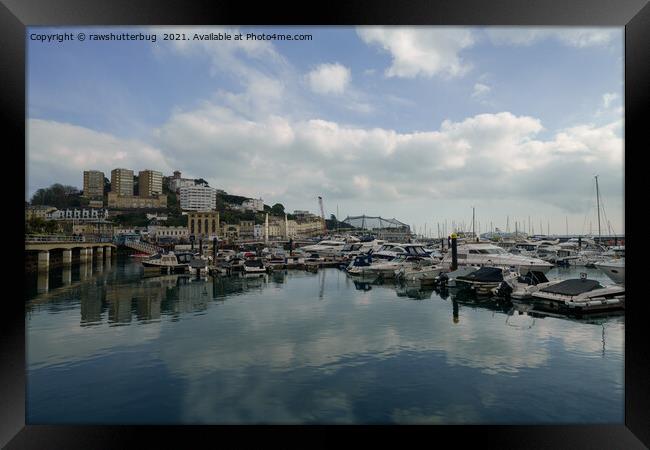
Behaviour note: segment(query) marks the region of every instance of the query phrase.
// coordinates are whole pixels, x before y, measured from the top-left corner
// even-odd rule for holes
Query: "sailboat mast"
[[[568,238],[568,216],[565,216],[566,226],[566,234]]]
[[[596,182],[597,205],[598,221],[598,226],[599,244],[601,241],[601,228],[600,215],[599,196],[598,180],[598,176],[596,174],[595,178]]]
[[[473,207],[472,226],[472,233],[474,237],[476,236],[475,231],[475,208]]]

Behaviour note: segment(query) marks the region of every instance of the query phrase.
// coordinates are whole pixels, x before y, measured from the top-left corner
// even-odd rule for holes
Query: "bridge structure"
[[[61,251],[63,265],[67,266],[72,263],[73,253],[78,253],[80,262],[87,262],[95,259],[103,261],[104,257],[110,261],[112,254],[112,250],[117,247],[111,242],[99,239],[89,239],[82,236],[44,235],[25,235],[25,252],[38,252],[38,272],[49,270],[50,264],[50,253],[54,251]]]

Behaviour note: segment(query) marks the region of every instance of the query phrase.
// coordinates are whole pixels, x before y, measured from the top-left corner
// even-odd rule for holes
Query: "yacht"
[[[389,261],[400,255],[411,256],[415,256],[423,258],[431,258],[425,248],[422,244],[411,244],[387,243],[380,247],[377,251],[373,252],[373,258],[378,259],[384,259]]]
[[[395,271],[396,280],[409,282],[418,281],[422,284],[434,284],[437,278],[442,272],[446,271],[445,267],[441,265],[435,265],[430,261],[417,262],[409,266],[404,265]]]
[[[184,253],[177,255],[170,251],[168,254],[157,254],[149,258],[141,260],[141,262],[144,268],[149,269],[153,268],[170,270],[172,271],[180,269],[184,269],[188,267],[193,255],[191,253],[187,254]]]
[[[538,271],[544,273],[548,272],[553,266],[552,264],[537,258],[520,255],[515,255],[507,252],[502,248],[491,243],[469,243],[460,245],[457,247],[457,260],[458,266],[467,266],[467,265],[480,267],[485,266],[509,267],[520,273],[526,273],[530,271]],[[442,263],[450,266],[452,261],[451,250],[443,258]]]
[[[311,254],[316,253],[322,256],[339,256],[346,245],[346,243],[344,240],[322,240],[316,244],[310,245],[305,246],[300,248],[305,252]]]
[[[374,273],[382,276],[385,278],[394,278],[397,272],[400,268],[412,266],[416,264],[422,265],[427,263],[431,266],[432,260],[427,256],[419,256],[404,254],[399,254],[399,255],[390,260],[382,260],[369,266],[365,270],[370,273]]]
[[[372,274],[369,270],[372,264],[372,255],[370,254],[356,256],[346,269],[347,273],[352,276],[359,276],[367,274]],[[372,273],[373,277],[377,275]]]
[[[599,269],[604,273],[617,284],[625,284],[625,261],[624,257],[601,262],[595,263],[595,267]]]

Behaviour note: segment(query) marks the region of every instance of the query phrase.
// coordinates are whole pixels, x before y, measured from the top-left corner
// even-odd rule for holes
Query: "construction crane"
[[[322,196],[318,196],[318,200],[321,214],[321,217],[323,221],[323,233],[326,234],[327,234],[327,228],[324,211]]]

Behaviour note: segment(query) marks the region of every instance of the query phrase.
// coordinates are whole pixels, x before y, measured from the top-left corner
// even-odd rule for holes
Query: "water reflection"
[[[597,422],[622,420],[622,381],[623,323],[620,317],[588,322],[550,316],[496,299],[477,299],[458,291],[434,290],[417,284],[367,283],[351,279],[335,268],[315,273],[278,271],[259,277],[214,277],[198,279],[183,275],[144,276],[136,264],[117,264],[102,275],[38,297],[28,303],[28,350],[30,420],[93,423],[114,420],[138,423],[402,423]]]

